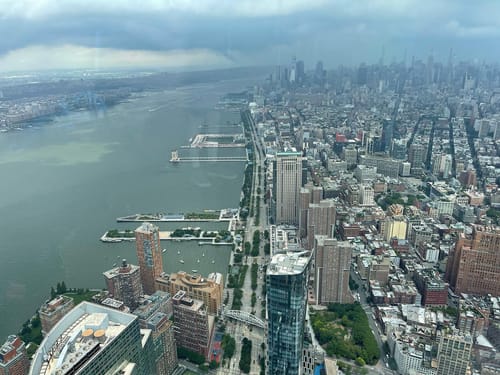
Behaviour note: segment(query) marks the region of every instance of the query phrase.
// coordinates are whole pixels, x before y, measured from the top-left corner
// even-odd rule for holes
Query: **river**
[[[108,229],[136,226],[116,223],[116,217],[137,213],[160,212],[185,212],[238,206],[244,166],[243,162],[182,163],[175,165],[169,163],[171,150],[186,144],[200,129],[202,122],[207,124],[211,133],[234,132],[228,125],[239,122],[239,113],[213,110],[217,100],[225,93],[244,89],[250,83],[241,79],[208,85],[201,84],[160,92],[148,92],[101,112],[78,112],[59,117],[40,127],[0,134],[0,226],[2,236],[0,246],[0,343],[9,334],[17,332],[21,326],[49,296],[50,287],[64,280],[68,287],[105,288],[102,273],[124,258],[137,265],[134,243],[104,244],[98,238]],[[197,242],[164,242],[164,269],[168,272],[195,269],[204,274],[214,271],[226,273],[230,250],[227,246],[198,246]],[[242,155],[244,150],[180,150],[202,155]],[[227,228],[226,224],[200,224],[201,228]],[[160,229],[173,229],[183,224],[162,224]]]

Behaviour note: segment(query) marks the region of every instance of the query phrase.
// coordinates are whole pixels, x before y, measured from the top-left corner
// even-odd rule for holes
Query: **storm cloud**
[[[32,69],[139,67],[171,68],[176,67],[267,65],[288,63],[293,55],[303,59],[310,66],[320,59],[327,65],[369,63],[377,62],[384,48],[386,61],[401,60],[406,50],[408,58],[414,56],[424,59],[432,53],[437,60],[446,61],[451,47],[457,59],[496,60],[500,57],[497,46],[500,40],[500,2],[493,0],[474,1],[414,0],[289,0],[285,1],[261,0],[218,1],[214,0],[159,1],[81,0],[70,1],[48,0],[30,0],[20,1],[2,0],[0,6],[0,71]],[[64,52],[73,54],[64,59]],[[48,58],[51,51],[55,58]]]

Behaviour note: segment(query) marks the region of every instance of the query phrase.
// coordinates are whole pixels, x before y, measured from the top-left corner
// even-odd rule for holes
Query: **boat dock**
[[[244,157],[225,157],[221,156],[211,157],[182,157],[182,158],[177,156],[177,158],[173,158],[169,161],[173,163],[186,162],[246,162],[248,158]]]

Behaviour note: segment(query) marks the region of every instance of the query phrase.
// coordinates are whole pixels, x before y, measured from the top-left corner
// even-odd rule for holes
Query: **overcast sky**
[[[180,67],[188,69],[258,65],[288,64],[294,55],[305,61],[307,70],[313,67],[317,60],[323,60],[325,67],[377,62],[385,49],[385,63],[402,60],[406,49],[408,63],[413,55],[425,61],[432,52],[435,60],[447,62],[450,48],[454,49],[455,61],[466,59],[491,62],[500,60],[500,0],[228,0],[0,0],[0,72],[52,69],[64,69],[157,68],[167,70]]]

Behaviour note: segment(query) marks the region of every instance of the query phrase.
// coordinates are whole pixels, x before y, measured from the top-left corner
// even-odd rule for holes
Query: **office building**
[[[389,216],[385,220],[384,238],[388,243],[391,239],[395,238],[403,240],[406,239],[407,228],[407,224],[405,216]]]
[[[179,272],[169,274],[163,273],[156,281],[157,289],[164,291],[168,291],[171,295],[175,295],[179,291],[186,291],[187,297],[203,301],[207,309],[208,313],[217,315],[221,312],[223,299],[224,285],[223,275],[220,273],[210,273],[207,278],[203,277],[198,274],[192,275],[180,270]]]
[[[314,287],[316,303],[326,305],[330,303],[351,303],[352,299],[349,288],[349,273],[350,269],[352,248],[349,242],[345,241],[340,241],[324,236],[316,236],[314,264]]]
[[[438,349],[437,358],[438,360],[437,375],[464,375],[468,373],[468,370],[473,342],[469,335],[461,335],[447,334],[441,331],[438,331],[437,339],[438,341]]]
[[[319,186],[315,186],[309,183],[300,189],[299,196],[299,204],[300,208],[299,213],[299,232],[300,238],[306,237],[307,233],[307,225],[308,213],[310,204],[318,204],[322,200],[324,195],[323,188]]]
[[[417,175],[421,173],[423,169],[423,165],[426,159],[427,149],[426,145],[424,145],[417,143],[413,143],[409,149],[409,154],[408,158],[411,165],[411,174]]]
[[[375,205],[374,196],[374,189],[369,185],[365,184],[361,184],[359,191],[359,200],[361,205],[366,206],[371,206]]]
[[[0,348],[0,375],[27,375],[29,368],[29,361],[27,357],[25,343],[18,337],[14,335],[9,335],[6,341]]]
[[[310,204],[308,209],[307,230],[307,250],[312,250],[314,246],[314,237],[317,235],[324,235],[333,238],[335,230],[336,212],[335,202],[333,199],[321,200],[319,204]]]
[[[295,374],[300,374],[302,366],[302,356],[304,332],[304,325],[306,313],[308,283],[310,256],[306,252],[298,253],[278,254],[273,257],[268,267],[266,276],[268,329],[267,343],[268,365],[268,374],[272,375]]]
[[[162,375],[170,375],[177,367],[178,363],[173,324],[170,318],[172,314],[172,301],[169,293],[158,291],[146,298],[138,309],[133,313],[139,317],[139,324],[142,329],[147,329],[152,331],[152,338],[154,350],[154,361],[156,370],[155,374]]]
[[[153,362],[150,357],[152,349],[151,330],[140,330],[138,317],[130,314],[99,305],[87,302],[82,302],[65,315],[51,330],[45,337],[33,358],[29,374],[33,375],[46,374],[77,374],[81,375],[112,374],[117,373],[121,369],[128,369],[128,373],[148,375],[154,373]]]
[[[498,276],[500,272],[500,227],[496,226],[489,226],[473,225],[473,230],[471,236],[461,233],[456,244],[454,249],[449,256],[446,271],[446,277],[455,293],[466,293],[480,295],[491,294],[495,296],[500,295],[500,284],[498,281]]]
[[[132,310],[138,306],[138,301],[141,295],[143,294],[139,266],[128,264],[124,258],[120,267],[116,267],[103,273],[108,292],[115,299],[121,301]]]
[[[45,303],[40,307],[39,312],[40,320],[41,322],[42,332],[45,336],[59,320],[68,312],[74,307],[74,303],[72,298],[62,295],[60,295],[50,301]]]
[[[208,360],[209,356],[209,350],[211,338],[213,332],[215,317],[207,313],[207,309],[202,301],[190,298],[185,291],[180,290],[173,296],[174,328],[176,343],[178,347],[184,348],[200,354]]]
[[[274,216],[276,224],[282,224],[299,225],[299,195],[302,184],[302,167],[303,158],[300,152],[284,152],[282,153],[277,153],[275,163],[273,170],[274,176],[273,186],[274,186]]]
[[[144,293],[151,294],[155,292],[155,280],[163,273],[162,256],[162,250],[160,245],[159,228],[153,224],[145,222],[135,230],[136,244],[136,248],[140,271],[142,286]]]

